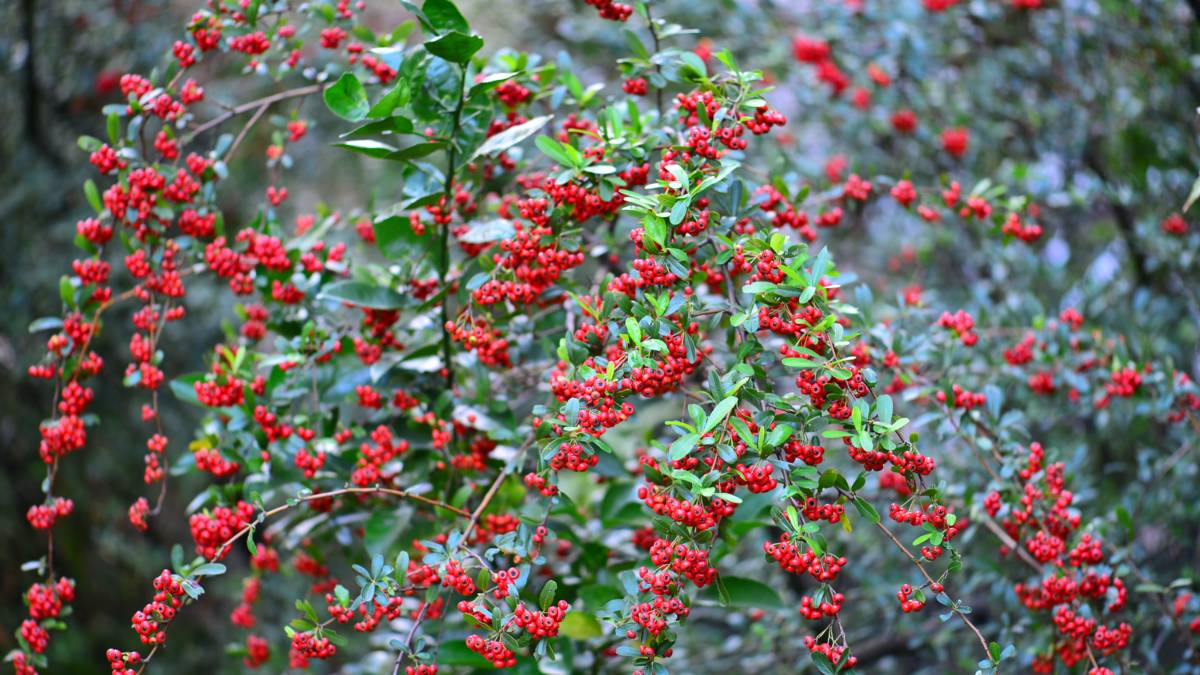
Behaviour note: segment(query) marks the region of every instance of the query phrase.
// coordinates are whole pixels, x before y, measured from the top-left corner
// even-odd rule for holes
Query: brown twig
[[[189,142],[202,133],[218,126],[233,117],[265,106],[268,107],[273,104],[280,101],[308,95],[322,91],[329,86],[326,82],[302,87],[291,89],[245,103],[229,109],[223,113],[191,130],[186,138],[185,143]]]
[[[244,126],[226,152],[225,157],[231,157],[250,131],[266,112],[270,106],[269,104],[262,104],[255,112],[245,126]]]
[[[897,548],[903,552],[927,581],[930,585],[938,582],[931,576],[917,557],[881,522],[874,522],[875,526],[889,538]],[[992,660],[987,641],[978,628],[956,605],[951,605],[950,610],[975,634],[990,662]]]
[[[262,519],[268,518],[290,509],[299,504],[319,499],[330,498],[346,494],[383,494],[411,500],[435,507],[444,509],[463,517],[474,516],[464,510],[434,499],[418,494],[379,486],[369,487],[344,488],[326,492],[305,495],[262,513]],[[219,547],[213,560],[220,559],[231,546],[257,526],[258,522],[245,526]]]
[[[410,649],[417,630],[420,625],[426,616],[427,610],[431,603],[423,600],[417,616],[415,618],[408,632],[402,649],[398,652],[393,665],[392,675],[398,675],[400,668],[404,661],[404,658]]]

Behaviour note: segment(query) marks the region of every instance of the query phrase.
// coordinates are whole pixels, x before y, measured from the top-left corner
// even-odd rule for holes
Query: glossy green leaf
[[[706,433],[711,431],[721,424],[738,403],[738,398],[735,396],[730,396],[719,402],[710,413],[703,430]]]
[[[585,640],[602,636],[604,632],[600,622],[591,614],[580,611],[569,611],[563,618],[559,628],[559,634],[577,640]]]
[[[784,607],[784,603],[778,591],[764,583],[750,578],[722,575],[720,580],[728,594],[728,604],[735,607],[766,608],[775,609]],[[707,590],[706,594],[711,596],[715,594],[713,590]]]
[[[465,33],[469,31],[469,27],[465,18],[451,0],[425,0],[422,7],[423,12],[433,27],[443,31],[457,31]]]
[[[552,114],[533,118],[523,123],[509,128],[489,138],[475,150],[470,159],[473,160],[479,157],[495,155],[508,149],[518,144],[537,132],[553,118]]]
[[[332,112],[340,117],[349,121],[359,121],[366,118],[370,105],[365,88],[353,73],[347,72],[342,74],[334,84],[324,90],[323,97],[327,106]]]
[[[377,309],[396,309],[402,307],[405,303],[405,296],[395,291],[385,287],[359,281],[347,280],[335,282],[326,287],[319,293],[318,298],[335,300],[362,307]]]
[[[557,163],[566,167],[571,167],[575,165],[575,160],[573,156],[565,145],[556,139],[549,136],[538,136],[535,141],[536,145],[544,154]]]
[[[410,219],[402,216],[389,216],[375,221],[373,226],[376,240],[376,244],[382,255],[390,260],[396,260],[413,251],[414,247],[424,246],[430,239],[418,235],[413,231]]]
[[[470,35],[457,31],[451,31],[425,43],[425,48],[430,53],[452,63],[465,64],[483,47],[484,43],[483,39],[474,35]]]

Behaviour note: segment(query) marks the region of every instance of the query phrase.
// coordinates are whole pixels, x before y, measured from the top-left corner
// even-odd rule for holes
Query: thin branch
[[[980,520],[988,530],[994,534],[1001,542],[1011,550],[1016,552],[1019,558],[1040,574],[1043,570],[1041,565],[1036,562],[1036,560],[996,523],[989,518],[984,518]]]
[[[426,616],[427,610],[431,603],[423,600],[417,616],[408,632],[402,648],[398,652],[393,665],[392,675],[398,675],[400,668],[404,661],[405,657],[411,649],[412,643],[418,628]]]
[[[191,130],[185,140],[185,144],[191,141],[197,136],[223,123],[233,117],[265,106],[269,106],[280,101],[308,95],[322,91],[330,85],[324,83],[313,84],[280,92],[233,107],[223,113]]]
[[[378,486],[374,487],[366,487],[346,488],[303,496],[264,512],[261,518],[266,519],[293,508],[301,503],[348,494],[383,494],[411,500],[435,507],[445,509],[463,517],[474,516],[464,510],[434,499],[422,495],[404,491]],[[221,545],[213,559],[216,560],[223,556],[227,550],[231,546],[257,526],[257,522],[241,529]]]
[[[270,106],[269,104],[261,104],[254,114],[243,128],[225,153],[226,158],[232,156],[249,132],[263,116]]]
[[[503,481],[508,477],[509,471],[506,469],[498,474],[481,501],[474,511],[470,515],[470,519],[463,535],[463,541],[466,542],[478,521],[480,516],[490,503],[494,497]]]
[[[927,581],[930,585],[938,582],[930,575],[921,562],[882,522],[875,522],[876,527],[886,535],[898,549],[904,553]],[[950,610],[975,634],[990,662],[992,660],[987,641],[972,621],[955,605],[951,605]]]

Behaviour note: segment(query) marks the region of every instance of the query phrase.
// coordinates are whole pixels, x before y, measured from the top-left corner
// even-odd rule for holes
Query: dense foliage
[[[171,665],[174,630],[207,604],[228,613],[227,649],[201,651],[206,668],[415,673],[504,668],[533,672],[867,671],[898,667],[935,672],[1190,672],[1200,605],[1188,592],[1197,539],[1193,445],[1197,432],[1195,256],[1200,238],[1183,214],[1196,197],[1186,94],[1196,78],[1170,38],[1195,35],[1188,6],[927,0],[886,8],[855,0],[796,7],[589,1],[550,30],[579,45],[579,57],[489,48],[451,0],[400,3],[411,20],[386,23],[359,4],[212,0],[194,14],[157,69],[114,77],[102,133],[78,138],[94,172],[82,191],[93,212],[75,224],[76,255],[57,287],[64,312],[32,323],[46,348],[27,368],[54,396],[38,430],[42,496],[25,517],[49,545],[37,560],[13,562],[29,574],[10,660],[17,673],[54,672],[58,634],[71,635],[75,595],[105,580],[60,568],[61,528],[95,497],[61,490],[60,469],[110,459],[96,442],[100,383],[118,378],[136,397],[139,461],[116,475],[140,486],[123,526],[144,534],[185,522],[192,541],[131,552],[157,565],[140,598],[114,597],[89,610],[132,622],[126,640],[87,657],[123,675]],[[180,371],[178,348],[221,324],[199,372]],[[163,421],[173,400],[201,411],[187,436]],[[124,348],[103,353],[97,341],[116,332]]]

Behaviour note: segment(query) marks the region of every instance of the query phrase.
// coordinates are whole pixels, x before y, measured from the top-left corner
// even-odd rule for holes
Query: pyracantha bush
[[[939,614],[976,671],[1139,672],[1130,648],[1140,631],[1168,630],[1191,651],[1190,602],[1149,581],[1128,552],[1129,513],[1082,501],[1060,455],[1022,430],[1043,399],[1062,399],[1086,414],[1122,407],[1181,430],[1195,429],[1200,396],[1187,374],[1089,327],[1075,308],[1016,327],[989,326],[968,308],[935,306],[933,293],[914,283],[876,293],[833,263],[837,247],[870,244],[837,233],[875,208],[906,212],[932,227],[980,230],[1008,255],[1036,257],[1043,233],[1037,205],[957,169],[926,175],[880,175],[836,157],[811,176],[776,168],[788,124],[761,72],[743,69],[728,51],[679,48],[686,31],[652,14],[647,4],[588,1],[601,19],[625,25],[629,52],[614,71],[619,87],[586,86],[568,65],[505,49],[483,58],[483,43],[450,0],[403,3],[416,19],[379,33],[358,4],[211,1],[192,17],[159,70],[120,77],[121,101],[107,107],[107,137],[79,139],[98,175],[83,187],[96,213],[77,222],[79,257],[59,286],[65,313],[34,326],[50,332],[44,357],[28,368],[54,390],[50,416],[39,424],[46,500],[29,508],[28,523],[52,538],[23,599],[29,610],[9,659],[19,675],[52,669],[53,631],[67,628],[77,582],[55,573],[52,527],[87,497],[57,493],[58,467],[90,452],[92,379],[116,372],[143,398],[145,495],[129,506],[129,526],[145,532],[156,518],[185,518],[194,540],[176,548],[143,599],[113,599],[114,611],[131,613],[129,640],[95,657],[115,674],[139,673],[168,656],[170,629],[197,602],[225,603],[243,637],[233,651],[240,667],[279,671],[345,663],[413,674],[477,667],[666,673],[703,671],[686,639],[696,614],[740,611],[789,671],[811,662],[822,673],[863,667],[852,635],[889,611],[901,623]],[[339,147],[380,165],[372,202],[310,212],[297,204],[322,185],[287,184],[312,124],[336,127]],[[188,287],[216,279],[242,319],[211,352],[204,373],[171,373],[170,324],[205,320],[188,312]],[[852,84],[828,41],[800,35],[790,42],[792,57],[837,97]],[[251,195],[229,165],[258,123],[274,127],[264,155],[270,183]],[[216,105],[204,73],[230,65],[274,89],[238,105]],[[96,354],[91,345],[111,307],[133,304],[127,354]],[[168,438],[160,419],[160,397],[170,395],[205,410],[193,439]],[[163,511],[169,483],[179,473],[205,473],[210,483],[184,515]],[[946,126],[927,143],[953,167],[974,145],[969,127]],[[252,221],[233,223],[221,214],[219,193],[260,204]],[[229,599],[203,598],[205,586],[232,567],[244,576]],[[1021,610],[1001,620],[969,606],[999,598]],[[897,134],[914,134],[918,116],[904,108],[888,119]],[[1163,213],[1164,235],[1187,236],[1184,217]],[[333,114],[300,115],[302,99],[319,97]],[[887,89],[891,75],[872,65],[869,86]],[[930,13],[953,11],[956,2],[924,2]],[[623,434],[639,418],[648,433]]]

